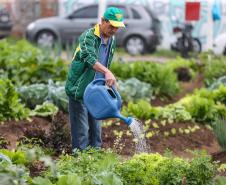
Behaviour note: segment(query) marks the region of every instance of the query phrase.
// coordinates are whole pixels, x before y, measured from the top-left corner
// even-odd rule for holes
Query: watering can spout
[[[132,123],[133,119],[132,117],[125,117],[121,115],[117,115],[117,117],[123,121],[124,123],[128,125],[128,126]]]

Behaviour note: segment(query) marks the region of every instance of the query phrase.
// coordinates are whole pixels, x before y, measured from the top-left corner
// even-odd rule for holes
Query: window
[[[90,7],[86,7],[78,10],[73,13],[70,17],[71,18],[95,18],[95,20],[98,16],[98,7],[96,6],[88,6]]]
[[[132,7],[131,11],[132,9],[132,13],[133,19],[141,19],[141,17],[139,13],[134,9]]]

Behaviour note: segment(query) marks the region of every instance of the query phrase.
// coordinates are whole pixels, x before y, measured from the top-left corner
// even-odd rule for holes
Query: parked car
[[[56,42],[60,42],[63,44],[69,43],[73,43],[85,29],[92,27],[97,23],[98,17],[98,4],[94,4],[81,7],[68,15],[61,17],[60,16],[47,18],[39,19],[29,24],[26,31],[26,38],[31,41],[36,43],[42,46],[48,46],[52,47]],[[136,5],[114,4],[110,4],[107,6],[114,6],[120,8],[124,13],[126,29],[120,29],[116,35],[116,39],[118,46],[124,46],[126,50],[131,54],[137,54],[144,53],[148,51],[153,51],[160,42],[161,37],[160,32],[160,23],[145,7]]]
[[[10,15],[8,11],[4,9],[0,9],[0,39],[3,38],[4,38],[10,35],[12,28],[12,24],[13,26],[11,19],[10,20]]]

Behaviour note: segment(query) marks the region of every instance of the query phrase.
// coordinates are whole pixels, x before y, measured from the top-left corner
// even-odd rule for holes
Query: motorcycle
[[[193,57],[197,57],[197,55],[201,52],[202,48],[202,46],[200,41],[198,38],[194,38],[192,35],[193,26],[190,24],[186,24],[183,26],[177,26],[173,28],[173,32],[176,36],[176,42],[172,44],[171,45],[171,49],[176,51],[180,52],[182,57],[186,58]]]

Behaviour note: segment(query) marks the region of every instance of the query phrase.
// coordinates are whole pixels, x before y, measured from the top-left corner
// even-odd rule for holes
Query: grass
[[[179,53],[171,50],[161,49],[156,50],[155,52],[151,53],[146,53],[143,55],[137,55],[134,57],[139,56],[154,57],[160,57],[171,58],[175,58],[180,55]],[[116,50],[116,54],[121,56],[122,55],[129,55],[125,50],[125,49],[121,47],[117,47]]]

